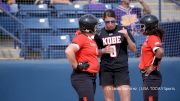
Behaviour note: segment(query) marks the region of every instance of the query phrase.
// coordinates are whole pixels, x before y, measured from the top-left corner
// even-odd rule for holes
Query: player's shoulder
[[[82,40],[83,41],[87,40],[87,37],[83,34],[77,34],[79,35],[75,35],[75,38],[74,36],[73,41],[78,41]]]
[[[79,34],[74,37],[76,38],[83,38],[87,37],[83,34]]]
[[[107,33],[105,28],[102,28],[100,31],[101,32],[97,34],[100,36],[102,36]]]
[[[148,38],[151,39],[155,39],[153,38],[158,39],[160,38],[156,35],[149,35]]]
[[[159,37],[156,35],[149,35],[148,38],[149,41],[156,40],[160,41],[160,37]]]
[[[115,12],[119,11],[119,7],[116,7],[113,9],[114,11]]]

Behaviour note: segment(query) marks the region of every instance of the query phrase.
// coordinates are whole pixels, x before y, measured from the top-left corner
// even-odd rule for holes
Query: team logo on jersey
[[[121,21],[122,26],[128,26],[132,24],[133,24],[138,21],[137,16],[138,15],[132,14],[130,15],[126,15],[122,16]]]
[[[121,36],[114,36],[110,37],[102,38],[103,42],[103,45],[108,45],[121,43]]]

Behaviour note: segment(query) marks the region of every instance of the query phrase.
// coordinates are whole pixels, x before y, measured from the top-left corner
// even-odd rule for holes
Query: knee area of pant
[[[85,96],[83,97],[82,97],[78,100],[81,101],[88,101],[87,97]]]
[[[144,100],[145,101],[158,101],[158,96],[146,96]]]

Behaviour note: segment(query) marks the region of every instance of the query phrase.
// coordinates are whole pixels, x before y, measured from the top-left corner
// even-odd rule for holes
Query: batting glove
[[[85,62],[80,62],[77,66],[77,70],[81,70],[86,69],[90,66],[89,65],[87,61]]]

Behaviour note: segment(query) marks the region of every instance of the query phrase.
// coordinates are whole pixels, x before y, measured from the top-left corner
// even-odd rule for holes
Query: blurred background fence
[[[102,14],[105,9],[114,9],[119,6],[120,0],[113,0],[108,2],[108,0],[96,0],[96,3],[87,4],[83,2],[78,3],[74,3],[68,2],[69,4],[52,2],[54,0],[23,0],[15,0],[17,1],[10,0],[7,2],[1,0],[0,3],[0,59],[55,59],[66,58],[64,51],[68,44],[70,44],[75,32],[79,28],[78,21],[79,17],[85,14],[93,14],[99,19],[99,23],[103,25]],[[166,32],[165,36],[163,40],[163,45],[165,49],[165,57],[180,57],[180,1],[178,0],[144,0],[150,6],[153,15],[154,13],[161,20],[160,25]],[[135,54],[129,52],[129,57],[139,57],[141,49],[140,49],[142,44],[145,39],[145,37],[141,35],[134,35],[134,36],[138,50]],[[142,14],[142,10],[140,4],[135,0],[130,5],[135,9],[139,9],[136,11]]]

